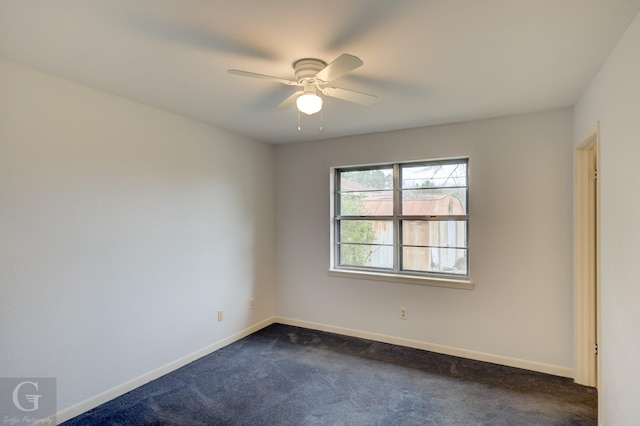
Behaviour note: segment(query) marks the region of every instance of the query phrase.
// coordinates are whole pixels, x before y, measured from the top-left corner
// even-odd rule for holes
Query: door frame
[[[575,173],[574,188],[574,286],[575,308],[575,364],[574,379],[576,383],[597,388],[600,368],[599,356],[597,354],[597,346],[600,333],[600,315],[599,244],[600,188],[598,175],[599,167],[600,126],[598,121],[592,133],[575,149],[574,166]]]

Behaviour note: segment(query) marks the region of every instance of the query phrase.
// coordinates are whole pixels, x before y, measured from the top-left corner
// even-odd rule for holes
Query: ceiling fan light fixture
[[[278,109],[288,107],[296,101],[299,119],[301,113],[312,115],[322,111],[323,105],[323,99],[320,95],[332,97],[364,105],[370,105],[375,101],[376,96],[341,88],[325,86],[332,81],[363,65],[363,61],[355,56],[344,53],[329,64],[319,59],[311,58],[305,58],[295,61],[293,65],[295,76],[295,80],[288,79],[236,69],[227,70],[229,74],[267,80],[301,88],[294,92],[278,105]]]
[[[304,93],[297,98],[296,103],[297,107],[299,111],[305,114],[310,115],[314,114],[318,112],[322,109],[323,101],[321,97],[314,93]]]

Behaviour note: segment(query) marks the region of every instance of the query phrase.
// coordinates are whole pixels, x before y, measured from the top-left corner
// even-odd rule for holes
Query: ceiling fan
[[[256,73],[235,69],[229,69],[228,73],[241,76],[268,80],[292,86],[296,86],[301,88],[292,94],[277,106],[283,108],[295,103],[299,111],[309,115],[315,114],[321,110],[323,102],[320,94],[364,105],[370,105],[376,100],[376,96],[351,90],[327,86],[330,82],[363,65],[363,61],[357,57],[349,54],[342,54],[332,62],[328,64],[322,60],[311,58],[306,58],[295,61],[293,65],[296,80],[292,80]]]

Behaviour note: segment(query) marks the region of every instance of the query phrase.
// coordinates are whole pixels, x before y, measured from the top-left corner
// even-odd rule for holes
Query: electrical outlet
[[[406,320],[408,317],[408,309],[405,307],[401,307],[400,310],[400,318]]]
[[[219,310],[217,314],[218,319],[218,323],[219,322],[223,321],[224,317],[224,312],[221,310]]]
[[[250,309],[253,310],[255,306],[255,302],[253,298],[250,301]]]

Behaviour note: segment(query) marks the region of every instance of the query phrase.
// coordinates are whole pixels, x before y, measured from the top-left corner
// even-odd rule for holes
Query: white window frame
[[[329,275],[335,277],[351,278],[402,283],[466,289],[473,289],[473,283],[470,278],[469,217],[469,157],[464,157],[442,159],[399,162],[334,167],[330,168],[330,185],[331,189],[330,214],[330,262]],[[393,167],[393,216],[366,216],[366,219],[377,220],[392,220],[394,228],[394,262],[392,270],[382,270],[374,268],[338,265],[338,240],[337,223],[344,218],[339,216],[337,210],[339,203],[339,172],[344,171],[350,171],[363,170]],[[400,250],[401,244],[399,232],[402,220],[461,220],[466,221],[467,239],[467,275],[426,272],[416,272],[404,271],[400,269]],[[447,216],[443,215],[431,216],[411,216],[400,214],[400,201],[401,185],[399,173],[400,166],[449,164],[454,162],[467,163],[467,186],[466,215]]]

